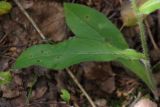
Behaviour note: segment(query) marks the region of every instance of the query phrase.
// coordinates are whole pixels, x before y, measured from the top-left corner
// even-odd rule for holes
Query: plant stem
[[[130,0],[132,1],[131,4],[132,2],[132,7],[135,12],[137,18],[137,22],[139,26],[140,33],[140,37],[142,46],[143,52],[145,56],[144,62],[143,62],[145,66],[147,72],[146,73],[147,78],[148,76],[148,81],[150,84],[150,86],[149,86],[153,93],[155,97],[155,99],[158,99],[157,94],[157,90],[155,82],[153,76],[151,68],[150,60],[148,50],[147,41],[145,33],[145,27],[143,23],[143,14],[140,13],[137,6],[136,1],[137,0]]]
[[[132,7],[135,12],[137,17],[137,21],[139,26],[140,32],[140,37],[142,46],[143,52],[146,58],[146,60],[149,60],[149,56],[148,51],[147,42],[145,32],[145,28],[143,22],[143,15],[139,13],[139,11],[136,4],[136,0],[132,0],[131,4],[132,2]]]

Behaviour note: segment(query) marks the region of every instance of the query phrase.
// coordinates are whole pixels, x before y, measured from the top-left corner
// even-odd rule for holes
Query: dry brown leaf
[[[88,63],[83,63],[84,75],[87,79],[92,80],[96,80],[94,79],[98,80],[102,80],[102,81],[107,79],[108,77],[115,76],[115,75],[112,71],[112,69],[110,63],[103,63],[105,64],[101,63],[87,62]]]
[[[35,91],[34,92],[33,96],[32,94],[33,98],[31,99],[38,99],[42,97],[43,97],[46,92],[48,88],[46,87],[40,87]]]
[[[23,84],[22,78],[18,75],[14,74],[16,75],[13,75],[14,80],[15,84],[19,85],[20,86],[24,85]]]
[[[35,20],[44,34],[45,36],[50,38],[54,41],[61,41],[66,38],[66,26],[64,20],[64,14],[62,5],[56,2],[52,1],[36,1],[38,2],[34,3],[33,7],[31,8],[32,12],[32,16]],[[37,32],[33,32],[33,34],[35,33]]]
[[[97,81],[95,83],[98,85],[101,90],[107,93],[111,93],[116,89],[115,84],[115,75],[112,71],[112,69],[110,63],[101,63],[87,62],[89,63],[84,63],[83,66],[84,72],[84,76],[89,80]]]
[[[11,106],[9,106],[9,107],[24,107],[25,104],[26,102],[26,96],[25,95],[22,95],[12,100],[11,101],[10,104],[11,104]],[[7,107],[8,107],[8,106]]]
[[[11,99],[12,98],[18,97],[20,94],[21,93],[17,90],[11,89],[12,88],[6,85],[2,85],[1,87],[2,93],[3,91],[2,97]]]
[[[106,80],[100,83],[100,88],[105,92],[110,94],[116,89],[115,84],[115,78],[113,77],[111,77]]]

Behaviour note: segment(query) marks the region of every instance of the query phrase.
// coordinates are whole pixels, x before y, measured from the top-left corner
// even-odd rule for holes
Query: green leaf
[[[19,68],[24,68],[33,65],[39,65],[43,67],[54,69],[58,69],[57,70],[66,68],[74,64],[77,64],[81,62],[90,61],[117,61],[121,63],[126,67],[136,74],[137,76],[143,80],[152,91],[155,90],[155,85],[151,75],[150,74],[146,69],[143,63],[139,62],[141,61],[139,60],[144,58],[143,54],[137,52],[131,49],[128,49],[128,46],[120,31],[102,14],[95,10],[85,6],[76,4],[70,4],[66,3],[64,6],[66,20],[68,25],[74,33],[76,37],[55,45],[46,44],[44,45],[37,45],[32,47],[28,49],[24,52],[21,55],[17,60],[14,66],[14,68],[18,69]]]
[[[66,3],[64,4],[65,16],[67,24],[77,37],[97,40],[97,41],[109,43],[114,46],[121,49],[125,49],[129,47],[128,46],[121,33],[116,27],[116,26],[111,23],[103,14],[97,11],[86,6],[77,4]]]
[[[74,38],[67,41],[60,43],[59,43],[56,45],[51,45],[47,44],[43,45],[37,45],[30,48],[25,51],[17,60],[15,64],[14,68],[22,68],[27,67],[33,65],[38,65],[49,68],[53,69],[57,69],[57,70],[66,68],[74,64],[77,64],[81,62],[90,61],[111,61],[116,59],[119,58],[129,59],[132,60],[144,58],[144,55],[135,51],[130,49],[122,50],[118,49],[107,43],[100,42],[95,40],[82,39],[78,38]]]
[[[6,72],[0,71],[0,85],[6,84],[10,82],[11,82],[12,78],[10,72]]]
[[[83,37],[91,39],[100,40],[98,41],[109,43],[112,45],[121,49],[126,49],[128,48],[127,44],[124,39],[123,36],[119,30],[102,14],[93,9],[92,9],[88,7],[76,4],[71,4],[67,3],[63,6],[65,6],[65,14],[67,23],[71,30],[79,37]],[[127,68],[129,69],[136,74],[139,78],[143,80],[152,91],[153,91],[157,90],[155,89],[156,87],[152,78],[152,75],[148,72],[143,64],[138,60],[126,60],[124,56],[121,60],[117,59],[116,61],[120,62],[121,63]],[[147,74],[147,78],[146,76]]]
[[[66,89],[62,89],[61,91],[61,95],[60,96],[65,102],[69,103],[70,99],[70,94]]]
[[[0,15],[6,14],[7,13],[11,10],[12,6],[9,2],[4,1],[0,1]]]
[[[140,13],[147,14],[149,14],[153,12],[158,9],[160,9],[160,0],[150,0],[146,2],[141,6],[140,7],[139,9]]]

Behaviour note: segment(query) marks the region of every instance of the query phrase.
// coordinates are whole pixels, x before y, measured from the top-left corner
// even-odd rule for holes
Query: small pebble
[[[142,99],[137,102],[134,106],[135,107],[158,107],[157,104],[149,99],[145,98],[146,99]]]

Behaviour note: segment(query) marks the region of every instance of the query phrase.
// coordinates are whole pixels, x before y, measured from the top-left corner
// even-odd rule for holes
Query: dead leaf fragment
[[[7,85],[3,85],[2,84],[1,89],[3,93],[2,97],[11,99],[12,98],[18,97],[20,94],[20,92],[16,90],[12,89],[8,86]]]
[[[43,1],[38,1],[34,3],[32,10],[33,13],[32,14],[33,19],[35,19],[35,20],[44,34],[45,34],[45,36],[51,39],[56,42],[59,41],[61,41],[66,38],[66,27],[64,19],[64,15],[63,8],[61,4],[54,1],[47,1],[49,2]],[[33,32],[33,36],[34,34],[35,33],[37,32]]]
[[[85,79],[96,81],[95,84],[96,82],[97,86],[99,86],[100,89],[105,92],[110,94],[116,89],[115,84],[115,75],[113,71],[112,70],[110,63],[102,63],[86,62],[88,63],[83,63],[84,75],[87,78]],[[87,85],[87,87],[90,87],[91,90],[93,87],[93,85]]]
[[[1,59],[0,62],[0,71],[2,71],[6,70],[9,66],[9,60],[7,59]]]
[[[22,86],[23,82],[21,77],[19,75],[15,75],[13,76],[14,80],[14,81],[17,85]]]
[[[43,97],[46,92],[48,88],[46,87],[41,87],[39,88],[35,91],[33,95],[34,95],[33,98],[34,99],[38,99],[42,97]]]
[[[84,75],[87,79],[92,80],[100,80],[104,81],[105,80],[109,77],[115,76],[115,75],[112,71],[112,69],[110,63],[104,63],[100,64],[102,63],[87,62],[88,63],[83,63]]]
[[[26,97],[24,93],[22,95],[12,100],[11,101],[10,103],[12,107],[24,107],[24,106],[26,103]],[[8,107],[8,106],[7,105],[7,107]],[[9,105],[9,107],[10,107],[10,106]]]
[[[101,82],[100,88],[107,93],[111,94],[116,88],[115,85],[115,78],[113,77],[111,77],[109,78],[103,82]]]

